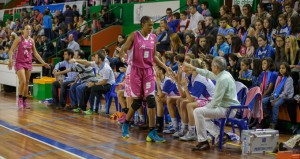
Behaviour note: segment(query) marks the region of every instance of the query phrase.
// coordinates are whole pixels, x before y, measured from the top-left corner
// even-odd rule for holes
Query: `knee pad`
[[[142,100],[140,99],[133,99],[133,102],[131,106],[134,111],[138,110],[142,105]]]
[[[150,95],[146,97],[146,101],[147,101],[148,108],[156,108],[156,103],[154,95]]]

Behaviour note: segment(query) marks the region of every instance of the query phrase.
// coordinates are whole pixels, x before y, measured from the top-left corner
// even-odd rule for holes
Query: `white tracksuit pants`
[[[195,120],[196,129],[197,133],[198,141],[199,142],[207,141],[207,131],[213,136],[216,138],[219,134],[220,128],[211,121],[211,119],[214,119],[225,118],[227,110],[229,110],[227,108],[219,107],[213,108],[215,107],[209,107],[203,106],[205,107],[196,108],[193,112]],[[232,110],[230,116],[230,117],[234,117],[236,113],[236,110]]]

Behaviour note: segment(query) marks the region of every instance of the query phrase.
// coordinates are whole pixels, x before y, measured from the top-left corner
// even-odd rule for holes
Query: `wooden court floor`
[[[20,158],[24,159],[31,158],[48,158],[52,159],[59,158],[105,158],[109,159],[120,158],[132,158],[136,159],[141,158],[162,158],[167,159],[192,158],[215,159],[221,158],[224,159],[233,159],[244,158],[248,159],[257,158],[276,158],[276,155],[272,154],[247,155],[243,156],[238,145],[230,143],[225,145],[221,153],[217,148],[202,152],[192,152],[191,149],[197,142],[183,142],[176,139],[173,139],[171,135],[163,135],[167,139],[167,143],[146,143],[145,139],[148,131],[134,128],[130,130],[131,139],[121,139],[121,128],[115,121],[111,120],[106,116],[102,114],[98,115],[81,115],[61,110],[57,110],[34,101],[30,100],[31,105],[33,106],[33,110],[18,111],[16,103],[15,93],[0,93],[0,156],[4,158],[13,159]],[[287,140],[290,136],[284,135],[280,135],[280,141]]]

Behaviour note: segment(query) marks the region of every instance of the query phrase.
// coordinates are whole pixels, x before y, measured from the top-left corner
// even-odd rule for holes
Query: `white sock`
[[[144,115],[139,115],[140,122],[144,122]]]
[[[174,128],[177,129],[178,127],[178,123],[176,118],[171,118],[171,121]]]

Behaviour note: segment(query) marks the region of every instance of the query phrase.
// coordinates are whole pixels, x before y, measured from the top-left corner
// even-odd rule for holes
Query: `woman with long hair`
[[[276,37],[276,41],[275,56],[275,69],[277,72],[280,68],[280,64],[283,62],[286,62],[287,58],[286,59],[285,48],[285,37],[281,35],[280,35]]]
[[[287,59],[287,63],[289,63],[291,65],[297,65],[299,61],[299,56],[300,58],[299,53],[300,55],[299,46],[297,42],[297,39],[293,36],[288,36],[287,38],[286,36],[285,42],[286,46],[285,44],[285,51]]]
[[[166,52],[167,54],[170,53],[176,53],[183,54],[185,52],[185,48],[180,38],[177,33],[174,33],[170,35],[170,42],[171,50]]]
[[[242,12],[243,16],[247,17],[251,19],[251,24],[254,24],[255,20],[255,16],[252,11],[252,8],[250,4],[245,4],[242,8]]]
[[[238,34],[242,41],[244,43],[247,36],[255,36],[255,32],[254,28],[251,27],[251,19],[247,17],[246,18],[245,16],[241,18],[241,28]]]
[[[185,58],[186,56],[189,52],[194,54],[197,59],[198,57],[197,52],[196,52],[195,37],[193,34],[187,34],[185,38],[186,40],[186,45]]]
[[[232,16],[233,17],[237,17],[241,18],[242,16],[241,10],[239,5],[235,4],[237,5],[233,5],[231,10]]]
[[[272,46],[274,46],[274,43],[275,39],[273,39],[272,35],[276,33],[276,29],[273,28],[273,26],[272,19],[270,18],[265,18],[263,21],[263,30],[264,34],[267,38],[268,39],[268,43]]]
[[[246,51],[246,55],[245,56],[249,58],[250,58],[254,57],[255,53],[255,52],[259,46],[258,45],[257,39],[253,36],[252,37],[248,36],[247,35],[245,42]]]
[[[43,66],[47,68],[51,68],[50,67],[47,63],[46,64],[36,50],[35,44],[33,40],[30,36],[31,30],[31,26],[27,25],[25,27],[24,25],[23,35],[20,36],[14,40],[13,44],[9,51],[9,62],[8,66],[11,71],[13,64],[19,81],[18,90],[18,108],[21,109],[26,108],[24,109],[28,109],[32,108],[28,105],[27,99],[28,93],[28,87],[31,74],[32,66],[32,55],[34,55]],[[14,51],[14,61],[13,61],[12,57]]]

